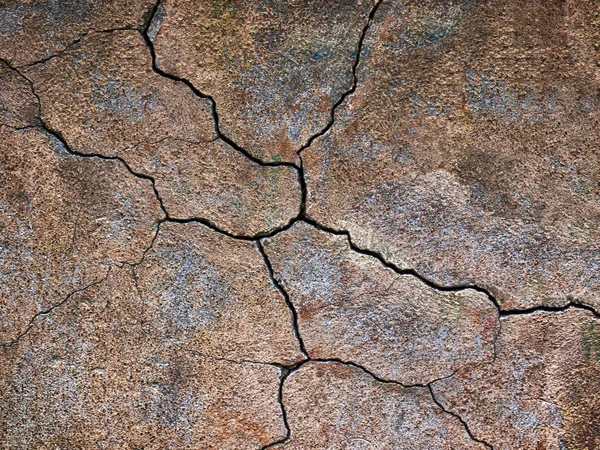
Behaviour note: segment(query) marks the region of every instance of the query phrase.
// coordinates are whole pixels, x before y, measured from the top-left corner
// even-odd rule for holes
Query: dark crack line
[[[456,418],[460,422],[471,439],[472,440],[483,445],[490,450],[494,450],[493,446],[487,442],[479,439],[474,436],[467,423],[463,420],[461,416],[447,409],[438,401],[430,384],[427,386],[431,397],[433,401],[443,412]]]
[[[288,294],[281,283],[276,278],[270,261],[266,253],[260,240],[256,240],[256,246],[263,259],[271,280],[273,284],[278,290],[284,299],[292,317],[292,325],[294,333],[299,345],[301,352],[305,358],[308,358],[308,354],[300,332],[297,309],[296,309]]]
[[[156,54],[153,42],[148,33],[154,17],[159,8],[161,1],[159,0],[155,5],[145,26],[141,34],[144,41],[151,55],[152,68],[155,73],[165,78],[185,84],[197,97],[210,101],[213,119],[215,126],[215,132],[220,139],[237,151],[241,153],[249,159],[259,165],[267,167],[292,167],[298,174],[299,170],[298,165],[290,162],[270,162],[261,160],[239,145],[221,131],[219,123],[219,116],[216,102],[212,96],[202,92],[197,88],[188,79],[171,74],[158,67]]]
[[[278,391],[278,402],[280,407],[282,420],[284,427],[286,431],[285,436],[281,439],[271,443],[262,447],[261,450],[266,450],[274,447],[281,444],[284,444],[290,440],[291,436],[291,428],[288,420],[287,411],[284,404],[283,393],[284,386],[286,381],[289,376],[294,371],[288,369],[284,367],[281,367],[280,370],[281,371],[279,388]]]
[[[357,72],[360,62],[360,57],[363,50],[365,38],[379,7],[383,0],[378,0],[371,10],[369,14],[367,22],[364,27],[361,34],[357,45],[356,56],[352,68],[352,83],[350,88],[344,92],[333,106],[331,110],[329,121],[324,128],[310,137],[305,144],[301,146],[297,152],[298,155],[311,146],[314,141],[328,132],[335,122],[335,113],[339,106],[343,104],[348,96],[352,95],[357,90],[358,80]]]
[[[90,288],[101,284],[107,279],[112,269],[110,265],[107,271],[102,278],[83,287],[75,290],[66,295],[62,300],[46,309],[38,312],[32,317],[24,331],[19,334],[16,338],[9,342],[1,343],[0,347],[10,347],[16,345],[33,327],[38,317],[50,314],[56,309],[59,308],[70,300],[74,296],[85,291]]]

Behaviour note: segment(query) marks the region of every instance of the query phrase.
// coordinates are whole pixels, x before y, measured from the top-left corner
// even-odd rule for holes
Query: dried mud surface
[[[597,450],[600,442],[600,4],[584,0],[523,2],[358,0],[283,1],[8,0],[0,8],[0,449],[386,449]]]

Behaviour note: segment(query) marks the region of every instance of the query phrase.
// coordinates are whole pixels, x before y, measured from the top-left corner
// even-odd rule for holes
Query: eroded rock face
[[[220,117],[221,131],[262,161],[297,161],[296,151],[314,134],[324,128],[330,119],[331,108],[353,84],[352,69],[357,53],[358,43],[374,1],[323,0],[307,2],[233,2],[211,1],[196,3],[168,0],[163,2],[150,31],[155,46],[158,66],[167,72],[189,80],[199,90],[215,99]]]
[[[144,335],[139,324],[142,302],[137,294],[131,267],[113,268],[103,282],[74,296],[67,302],[47,315],[38,317],[29,332],[14,345],[0,350],[0,404],[4,413],[0,416],[0,441],[5,448],[65,448],[232,449],[257,449],[286,435],[278,400],[279,370],[269,365],[228,362],[192,354]]]
[[[42,119],[53,129],[59,130],[74,149],[83,153],[122,157],[135,172],[154,177],[165,207],[172,217],[179,219],[199,217],[209,220],[230,233],[249,236],[267,233],[288,223],[299,212],[301,192],[296,172],[290,167],[263,167],[253,162],[217,138],[209,100],[198,98],[185,84],[168,80],[152,71],[150,55],[139,33],[132,31],[119,31],[111,33],[92,33],[60,56],[27,71],[42,102]]]
[[[587,311],[570,309],[564,312],[547,313],[543,312],[502,318],[501,334],[497,344],[497,357],[494,363],[460,370],[454,377],[435,383],[433,387],[436,397],[448,409],[460,415],[469,425],[474,436],[487,442],[497,450],[522,448],[558,450],[567,449],[594,449],[600,446],[600,329],[600,321]]]
[[[489,361],[493,358],[493,343],[498,330],[497,310],[485,295],[472,290],[453,292],[441,292],[429,287],[412,275],[400,275],[385,267],[373,257],[359,254],[351,250],[346,238],[320,231],[302,222],[266,241],[265,250],[272,263],[276,279],[281,281],[298,313],[299,329],[310,357],[317,359],[336,358],[360,364],[380,377],[410,385],[428,383],[436,379],[451,375],[464,365]]]
[[[55,138],[35,129],[16,131],[0,126],[0,259],[2,267],[0,289],[0,342],[12,341],[24,331],[32,317],[60,302],[70,293],[102,278],[112,263],[137,263],[154,237],[156,224],[163,216],[149,181],[133,177],[120,162],[71,156]]]
[[[144,300],[144,322],[150,334],[171,340],[182,347],[200,353],[240,361],[246,360],[284,364],[291,364],[302,359],[292,326],[292,316],[283,297],[273,284],[264,261],[255,244],[251,242],[235,240],[195,223],[183,224],[166,223],[161,225],[159,234],[153,246],[136,270],[139,290]]]
[[[357,246],[377,251],[401,267],[412,268],[439,284],[449,286],[475,284],[492,291],[505,308],[566,304],[570,300],[600,306],[600,190],[598,68],[585,33],[597,34],[598,9],[587,2],[570,2],[568,6],[545,2],[406,2],[383,3],[365,40],[365,54],[358,69],[358,89],[336,113],[336,121],[330,133],[302,153],[308,185],[308,214],[314,219],[333,228],[348,230]]]
[[[472,441],[458,419],[446,414],[433,401],[427,388],[404,388],[399,385],[379,382],[359,369],[336,363],[308,363],[289,376],[284,385],[283,399],[291,432],[290,442],[274,448],[306,450],[315,449],[371,449],[382,450],[391,448],[401,450],[438,449],[442,450],[461,449],[486,449],[483,445]]]
[[[39,114],[37,100],[32,92],[28,81],[13,70],[5,63],[0,60],[0,124],[16,128],[21,128],[33,125]]]
[[[93,30],[99,31],[120,28],[133,28],[142,26],[154,3],[152,0],[65,0],[57,1],[35,0],[5,0],[0,5],[0,59],[8,60],[13,66],[21,66],[50,57],[60,52],[87,33]]]

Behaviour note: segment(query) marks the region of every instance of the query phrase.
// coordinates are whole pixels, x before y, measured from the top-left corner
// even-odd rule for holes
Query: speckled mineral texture
[[[413,269],[442,286],[475,284],[492,292],[506,309],[560,304],[575,301],[600,307],[600,144],[599,57],[597,41],[600,31],[600,8],[596,2],[512,1],[504,2],[450,2],[428,1],[383,2],[366,37],[356,91],[337,111],[332,131],[302,153],[308,188],[308,215],[325,225],[349,231],[356,245],[378,251],[397,266]]]
[[[0,124],[15,128],[21,128],[29,126],[35,123],[36,119],[39,114],[37,101],[31,89],[29,82],[17,72],[13,70],[5,63],[0,61],[0,93]]]
[[[153,5],[152,0],[3,0],[0,4],[0,58],[8,61],[14,66],[22,66],[46,59],[59,53],[86,34],[94,30],[98,31],[122,28],[134,28],[142,26]]]
[[[233,239],[211,230],[200,224],[176,224],[166,223],[161,226],[159,234],[153,246],[136,270],[139,291],[144,300],[144,322],[147,326],[150,334],[169,339],[186,349],[199,353],[240,361],[249,360],[287,364],[295,363],[302,358],[292,325],[292,316],[285,303],[285,299],[272,282],[266,265],[255,243]]]
[[[163,216],[150,182],[132,176],[120,162],[73,156],[54,137],[32,128],[18,131],[0,125],[0,261],[2,269],[0,276],[0,342],[12,341],[25,331],[34,315],[44,312],[62,301],[71,293],[101,279],[112,263],[137,263],[151,243],[156,224]]]
[[[344,449],[451,450],[458,449],[465,450],[486,449],[481,445],[471,440],[464,427],[457,418],[447,414],[434,402],[427,387],[405,388],[396,384],[379,382],[359,369],[336,363],[308,363],[288,377],[283,390],[283,403],[288,412],[288,421],[292,431],[289,442],[275,448],[300,450],[309,449]]]
[[[600,446],[600,5],[599,1],[358,0],[123,0],[0,0],[0,449],[247,450],[287,449],[304,450],[598,450]]]
[[[287,291],[298,313],[299,330],[309,356],[316,359],[337,358],[359,364],[380,377],[408,384],[423,384],[451,375],[464,365],[489,361],[493,358],[493,345],[498,329],[497,311],[493,304],[484,294],[471,290],[455,292],[441,292],[429,287],[412,275],[400,275],[385,267],[375,257],[362,255],[352,251],[346,238],[319,231],[304,223],[298,223],[289,230],[279,234],[267,242],[265,250],[273,265],[275,276]]]
[[[210,102],[197,96],[184,84],[163,78],[152,70],[150,54],[140,34],[134,31],[117,31],[110,33],[91,33],[60,56],[28,69],[26,73],[30,77],[41,100],[43,121],[51,128],[59,130],[73,148],[83,153],[123,158],[136,173],[153,177],[162,200],[171,217],[181,219],[201,217],[232,233],[246,235],[264,234],[284,225],[299,213],[301,192],[296,172],[290,167],[264,167],[250,160],[217,137]]]
[[[102,282],[75,295],[68,302],[36,320],[28,334],[14,345],[0,350],[0,440],[2,448],[21,449],[91,448],[136,449],[257,449],[285,435],[278,399],[279,369],[263,364],[237,363],[196,355],[145,336],[139,324],[142,303],[137,293],[131,267],[112,269]]]
[[[600,447],[600,340],[600,321],[587,311],[571,310],[563,312],[548,313],[544,312],[501,318],[501,334],[497,344],[497,359],[491,364],[462,369],[453,377],[434,384],[435,395],[444,407],[458,414],[469,424],[474,436],[487,442],[496,450],[529,449],[596,449]]]
[[[261,1],[225,2],[220,0],[197,2],[168,0],[163,2],[151,28],[159,67],[166,72],[191,81],[196,88],[216,100],[222,132],[263,161],[297,161],[296,151],[327,125],[331,115],[331,108],[353,84],[352,67],[357,56],[358,42],[375,0]]]

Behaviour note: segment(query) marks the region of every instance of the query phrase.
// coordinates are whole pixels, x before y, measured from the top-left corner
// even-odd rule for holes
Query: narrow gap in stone
[[[469,436],[473,441],[481,444],[485,446],[490,450],[494,450],[494,447],[485,441],[475,438],[468,425],[459,415],[453,412],[448,410],[438,401],[430,384],[427,386],[431,397],[434,403],[444,412],[456,418],[463,426]]]
[[[254,156],[223,133],[220,128],[219,121],[219,116],[216,102],[211,95],[203,93],[192,84],[188,79],[171,74],[159,68],[157,64],[157,60],[153,42],[148,33],[154,17],[159,8],[161,1],[159,0],[155,5],[145,26],[141,33],[151,56],[152,68],[155,73],[165,78],[185,84],[197,97],[209,100],[211,104],[211,109],[216,133],[219,138],[237,151],[241,153],[249,159],[259,165],[269,167],[290,167],[298,172],[299,168],[296,164],[288,162],[270,162],[264,161]]]
[[[352,68],[352,82],[351,87],[342,94],[331,110],[329,121],[324,128],[310,137],[305,144],[301,146],[297,152],[298,155],[311,146],[314,141],[329,131],[335,122],[335,113],[338,107],[342,105],[348,96],[352,95],[356,90],[358,82],[357,71],[360,61],[360,57],[363,50],[364,42],[367,33],[371,25],[377,11],[383,0],[378,0],[369,13],[368,19],[363,29],[357,45],[356,56]]]
[[[260,240],[256,240],[256,244],[257,248],[263,259],[271,280],[274,285],[283,297],[292,317],[292,325],[294,333],[299,345],[300,351],[307,360],[309,356],[302,338],[299,327],[298,314],[296,309],[288,294],[280,282],[276,278],[270,261],[264,250],[263,246]]]
[[[70,300],[75,295],[83,292],[92,287],[99,285],[107,279],[113,267],[109,267],[107,271],[102,278],[83,287],[75,290],[66,295],[62,300],[42,311],[37,312],[30,320],[24,331],[19,334],[16,338],[9,342],[4,343],[0,343],[0,347],[10,347],[15,345],[33,328],[34,324],[38,317],[52,313],[55,309],[59,308]]]
[[[278,402],[280,406],[282,418],[282,421],[286,430],[285,436],[281,439],[271,443],[262,447],[261,450],[265,450],[281,444],[288,442],[291,437],[291,428],[289,425],[286,408],[283,402],[283,390],[285,382],[289,376],[293,371],[288,369],[284,367],[280,367],[280,382],[278,392]]]

